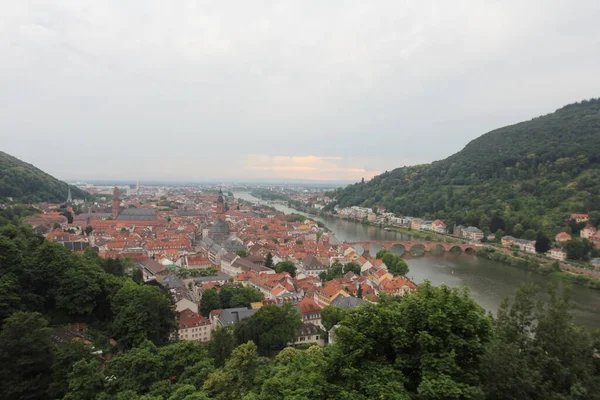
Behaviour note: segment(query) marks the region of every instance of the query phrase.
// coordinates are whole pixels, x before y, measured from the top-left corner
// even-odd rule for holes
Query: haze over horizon
[[[263,1],[230,3],[206,1],[99,2],[83,1],[73,3],[58,1],[4,3],[0,20],[0,138],[0,149],[61,179],[200,181],[205,180],[360,180],[397,167],[440,160],[462,149],[469,141],[493,129],[547,114],[565,105],[600,95],[600,32],[597,28],[600,12],[597,1],[565,1],[495,2],[341,1],[319,2]]]

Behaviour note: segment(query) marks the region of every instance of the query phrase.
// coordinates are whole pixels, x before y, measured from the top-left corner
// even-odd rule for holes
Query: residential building
[[[566,253],[564,250],[557,248],[553,248],[547,253],[550,258],[557,260],[562,261],[566,260]]]
[[[213,330],[220,326],[221,327],[229,326],[239,322],[244,319],[249,317],[255,314],[259,309],[239,308],[229,308],[231,309],[213,310],[211,313],[211,320],[213,324]]]
[[[311,323],[320,327],[322,327],[321,318],[321,308],[312,298],[308,297],[304,297],[301,301],[296,304],[296,308],[297,307],[302,317],[302,321],[306,323]]]
[[[470,239],[474,241],[479,241],[483,238],[484,234],[483,233],[479,228],[471,226],[468,227],[462,230],[462,236]]]
[[[438,219],[437,219],[432,222],[432,230],[437,233],[444,234],[448,233],[447,232],[447,228],[446,224],[442,221]]]
[[[341,286],[335,285],[327,285],[323,287],[317,288],[315,293],[316,297],[315,301],[317,302],[319,306],[324,307],[330,305],[335,298],[340,295],[346,297],[350,296]]]
[[[403,276],[397,276],[390,279],[386,278],[380,283],[379,287],[379,291],[385,292],[387,294],[393,296],[401,296],[415,290],[417,286],[407,278]]]
[[[307,322],[303,322],[300,328],[297,330],[296,337],[293,344],[297,345],[309,343],[313,343],[321,347],[325,346],[324,335],[320,327],[311,323]]]
[[[175,303],[176,312],[182,312],[187,309],[188,309],[198,314],[199,310],[198,304],[197,304],[189,299],[184,297]]]
[[[570,218],[571,220],[575,220],[577,223],[581,223],[588,222],[589,220],[589,215],[587,214],[571,214]]]
[[[423,220],[419,218],[415,218],[413,219],[412,219],[410,227],[413,230],[421,230],[421,225],[422,227]]]
[[[594,235],[598,232],[596,228],[590,224],[588,223],[580,232],[580,236],[582,239],[586,239],[591,240]]]
[[[328,267],[328,266],[316,257],[312,255],[308,255],[302,259],[302,260],[298,265],[298,273],[303,273],[307,276],[318,276],[322,272],[326,272]]]
[[[179,340],[190,341],[207,342],[211,340],[212,330],[212,325],[209,319],[203,317],[197,313],[189,309],[179,312],[177,319],[178,325],[178,336]]]
[[[565,232],[561,232],[555,236],[555,241],[560,244],[563,244],[572,239],[572,236],[569,234]]]

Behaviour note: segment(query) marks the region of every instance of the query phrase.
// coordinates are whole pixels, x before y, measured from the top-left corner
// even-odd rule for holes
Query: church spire
[[[68,194],[66,202],[67,204],[71,204],[72,202],[72,196],[71,192],[70,185],[68,185]]]

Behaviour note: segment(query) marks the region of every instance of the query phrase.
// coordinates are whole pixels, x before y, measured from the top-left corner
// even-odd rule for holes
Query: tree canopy
[[[327,194],[337,200],[324,209],[331,210],[337,205],[344,207],[358,205],[369,207],[380,205],[397,214],[444,220],[449,227],[458,224],[477,226],[485,232],[531,237],[531,231],[543,232],[550,237],[569,227],[568,216],[572,213],[598,213],[600,209],[600,134],[600,98],[566,106],[553,113],[524,122],[491,131],[468,143],[463,150],[443,160],[428,164],[399,168],[384,173],[365,183],[357,183]],[[600,221],[594,219],[596,227]]]

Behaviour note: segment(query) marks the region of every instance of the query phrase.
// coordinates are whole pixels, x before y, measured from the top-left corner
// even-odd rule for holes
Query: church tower
[[[72,196],[70,186],[68,186],[68,194],[66,202],[67,205],[71,205],[72,203]]]
[[[224,216],[225,212],[225,207],[223,195],[222,191],[220,188],[217,202],[217,209],[216,211],[219,218],[221,218]]]
[[[112,217],[113,219],[117,219],[120,209],[119,211],[120,206],[119,193],[119,189],[115,186],[113,191],[112,210]]]

